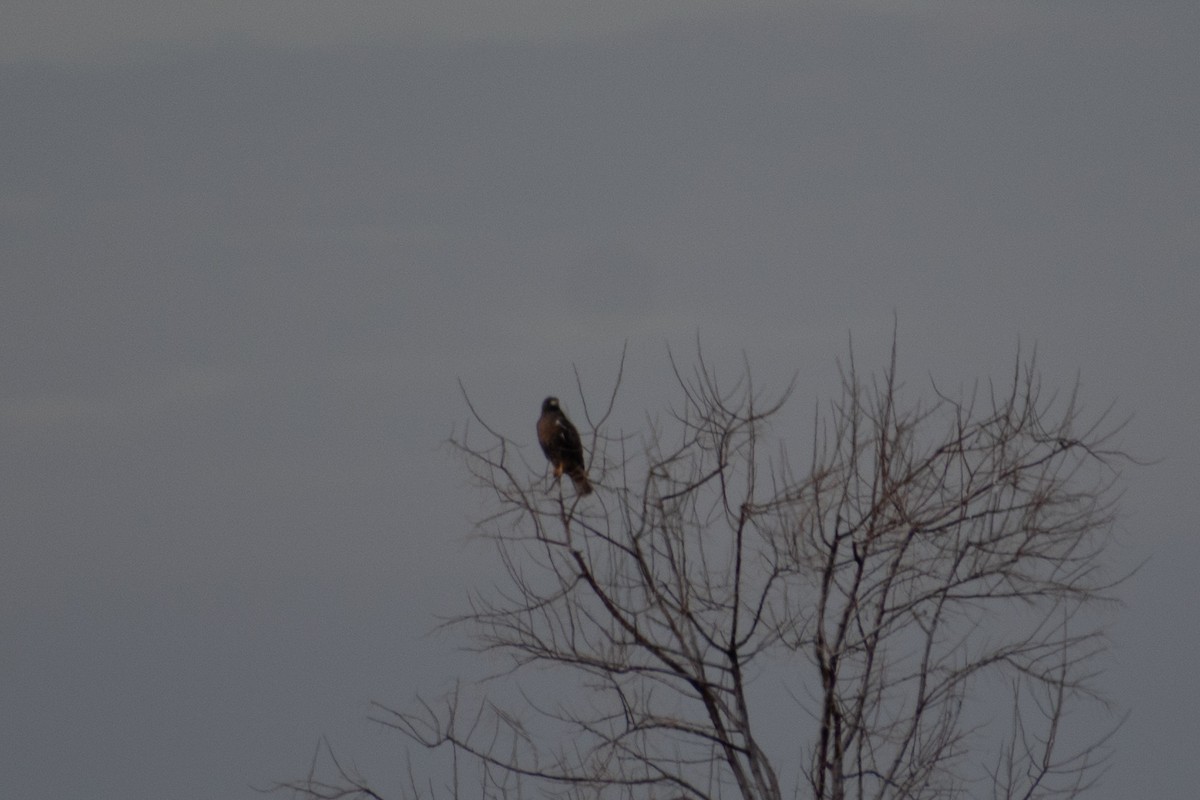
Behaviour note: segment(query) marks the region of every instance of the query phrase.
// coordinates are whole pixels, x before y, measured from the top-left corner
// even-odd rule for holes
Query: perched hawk
[[[558,479],[565,472],[573,482],[578,495],[583,496],[592,493],[592,487],[587,476],[580,436],[577,430],[560,408],[558,399],[554,397],[547,397],[542,404],[541,415],[537,423],[537,435],[539,443],[547,458],[553,466],[555,478]]]

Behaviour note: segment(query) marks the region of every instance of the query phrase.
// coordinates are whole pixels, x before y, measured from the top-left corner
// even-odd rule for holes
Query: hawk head
[[[541,410],[543,414],[556,412],[560,410],[559,401],[556,397],[551,396],[546,398],[543,402]]]

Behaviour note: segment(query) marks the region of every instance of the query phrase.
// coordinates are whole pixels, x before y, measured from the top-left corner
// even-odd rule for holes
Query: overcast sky
[[[747,354],[759,386],[781,388],[797,372],[796,418],[837,391],[836,363],[852,335],[860,367],[880,367],[896,320],[902,373],[913,388],[1005,377],[1018,346],[1037,349],[1047,384],[1067,388],[1078,378],[1087,407],[1132,416],[1121,443],[1155,465],[1127,470],[1114,569],[1147,562],[1123,588],[1104,685],[1130,716],[1099,799],[1192,797],[1200,782],[1197,487],[1200,483],[1197,332],[1200,304],[1200,3],[1180,2],[546,2],[7,2],[0,31],[0,526],[0,797],[249,800],[254,787],[301,775],[320,735],[376,775],[394,774],[396,740],[364,721],[370,699],[404,707],[418,691],[437,694],[463,657],[445,637],[427,635],[439,616],[462,610],[466,589],[489,584],[493,563],[467,537],[484,501],[442,442],[468,415],[455,382],[461,379],[486,417],[537,455],[532,424],[547,393],[578,410],[574,366],[591,400],[607,396],[624,342],[630,350],[619,414],[633,423],[672,400],[666,348],[685,353],[698,336],[719,368],[733,373]]]

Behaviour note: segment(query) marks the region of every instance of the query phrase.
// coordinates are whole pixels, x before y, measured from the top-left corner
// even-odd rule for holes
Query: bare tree
[[[838,398],[815,416],[804,470],[770,434],[791,391],[764,402],[746,371],[726,390],[702,355],[688,372],[671,360],[682,399],[663,425],[651,424],[640,438],[613,435],[608,426],[617,390],[598,414],[583,406],[596,495],[580,499],[525,460],[519,442],[487,425],[473,406],[470,412],[483,429],[452,442],[495,505],[479,531],[494,542],[501,571],[499,587],[472,597],[468,612],[451,623],[468,628],[480,650],[501,655],[508,667],[494,680],[409,711],[377,706],[376,718],[421,746],[450,753],[453,775],[437,787],[409,784],[412,795],[743,798],[1075,797],[1099,775],[1112,726],[1069,730],[1068,709],[1104,701],[1094,686],[1095,658],[1104,643],[1096,606],[1112,598],[1101,558],[1113,518],[1115,454],[1105,413],[1084,421],[1076,394],[1046,395],[1032,359],[1017,358],[1011,380],[953,396],[933,386],[926,401],[904,402],[893,355],[887,370],[865,381],[849,361]],[[343,782],[291,784],[309,797],[377,796],[339,766]]]

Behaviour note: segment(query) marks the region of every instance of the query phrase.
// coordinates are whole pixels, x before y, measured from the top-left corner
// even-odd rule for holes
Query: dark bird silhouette
[[[583,496],[592,493],[592,486],[587,475],[580,436],[577,430],[563,412],[556,397],[547,397],[542,404],[541,415],[537,423],[537,435],[540,446],[553,467],[556,480],[566,473],[572,480],[578,495]]]

